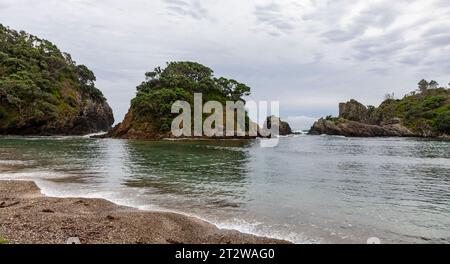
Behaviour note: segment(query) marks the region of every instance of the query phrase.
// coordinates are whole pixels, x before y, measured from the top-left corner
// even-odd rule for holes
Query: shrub
[[[450,134],[450,110],[449,110],[438,115],[436,119],[436,123],[435,125],[437,130],[442,133],[449,134]]]
[[[432,96],[428,97],[424,100],[422,104],[424,108],[433,109],[438,108],[444,104],[447,99],[447,97],[440,95],[436,96]]]

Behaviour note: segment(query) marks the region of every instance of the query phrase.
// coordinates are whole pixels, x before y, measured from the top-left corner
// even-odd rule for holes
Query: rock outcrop
[[[279,135],[282,136],[292,135],[293,133],[293,131],[290,126],[289,123],[283,121],[278,117],[277,117],[272,116],[267,118],[266,125],[267,128],[271,128],[272,126],[272,118],[274,118],[278,119],[279,129]]]
[[[138,120],[138,115],[135,114],[135,109],[131,108],[124,118],[123,122],[118,124],[111,130],[107,134],[101,137],[107,137],[125,139],[132,139],[153,140],[157,140],[170,137],[170,132],[166,132],[155,129],[152,124],[151,120],[141,121],[143,120]]]
[[[100,132],[107,132],[111,127],[114,123],[114,119],[113,112],[110,106],[105,102],[101,103],[90,100],[86,100],[80,107],[80,114],[73,119],[73,123],[69,123],[69,126],[60,128],[61,133],[64,134],[80,135],[93,133]]]
[[[366,123],[369,121],[369,112],[366,106],[353,99],[348,102],[339,104],[339,115],[340,117],[348,120],[357,122]]]
[[[324,134],[331,135],[339,135],[353,137],[411,137],[415,135],[408,129],[400,124],[386,125],[383,126],[367,124],[343,119],[337,122],[323,119],[319,119],[313,126],[310,132],[311,135],[320,135]]]
[[[319,120],[314,124],[310,131],[310,135],[319,135],[323,134],[332,135],[339,135],[353,137],[432,137],[447,138],[450,133],[450,90],[443,88],[427,90],[420,94],[414,94],[406,96],[400,100],[389,99],[383,102],[378,108],[372,107],[367,107],[355,100],[339,104],[339,117],[334,118],[330,116]]]
[[[114,122],[113,113],[101,91],[95,87],[95,75],[85,65],[78,65],[72,60],[70,55],[62,52],[52,43],[29,34],[15,31],[0,25],[0,134],[29,135],[80,135],[109,130]]]

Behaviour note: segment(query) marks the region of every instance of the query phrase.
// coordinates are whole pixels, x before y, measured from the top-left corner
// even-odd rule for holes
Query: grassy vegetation
[[[4,244],[8,244],[9,242],[6,240],[0,237],[0,245]]]

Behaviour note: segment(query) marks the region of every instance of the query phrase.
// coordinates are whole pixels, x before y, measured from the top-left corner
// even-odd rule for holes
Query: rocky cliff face
[[[69,126],[60,128],[62,134],[69,134],[80,135],[93,133],[100,132],[107,132],[111,127],[114,123],[114,119],[113,112],[110,106],[105,102],[98,103],[90,99],[80,105],[80,111],[79,115],[74,118],[73,121],[69,121]]]
[[[131,108],[124,118],[123,122],[118,124],[103,137],[119,138],[124,139],[134,139],[153,140],[157,140],[165,138],[170,138],[170,132],[164,132],[159,130],[155,128],[154,124],[157,120],[152,121],[151,119],[143,120],[138,117],[140,116],[135,114],[135,109]]]
[[[378,108],[372,107],[369,108],[354,100],[339,105],[339,117],[333,118],[334,117],[323,118],[317,121],[310,130],[310,135],[319,135],[323,134],[334,135],[340,135],[354,137],[438,137],[447,138],[450,133],[450,89],[440,88],[426,91],[421,94],[415,94],[406,96],[400,100],[389,99],[382,103]]]
[[[343,103],[339,104],[339,117],[352,121],[364,123],[367,123],[369,120],[369,112],[367,108],[367,107],[357,101],[352,99],[352,100],[346,103]]]
[[[85,65],[78,65],[72,60],[70,55],[62,52],[52,43],[29,34],[15,31],[0,25],[0,134],[31,135],[80,135],[109,130],[114,121],[112,110],[100,90],[95,87],[95,76]]]
[[[0,134],[7,135],[36,135],[40,136],[63,135],[83,135],[100,132],[107,131],[109,130],[114,122],[113,111],[107,103],[101,103],[90,100],[86,100],[78,105],[76,109],[70,113],[62,114],[58,119],[48,120],[41,123],[27,122],[15,125],[11,124],[7,127],[0,128]]]

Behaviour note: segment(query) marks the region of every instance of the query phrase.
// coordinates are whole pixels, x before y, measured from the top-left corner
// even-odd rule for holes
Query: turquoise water
[[[46,195],[61,197],[76,196],[101,198],[147,210],[175,211],[199,217],[223,227],[261,235],[287,239],[299,243],[365,243],[369,237],[376,237],[385,243],[450,243],[450,142],[417,139],[379,138],[368,139],[320,136],[298,136],[281,139],[277,148],[261,148],[258,141],[171,141],[151,142],[68,137],[40,138],[0,138],[0,179],[35,180]]]

